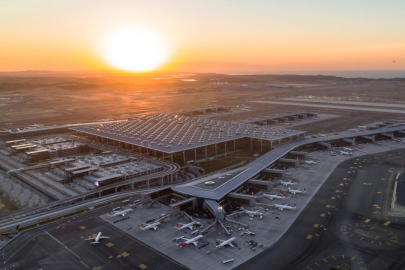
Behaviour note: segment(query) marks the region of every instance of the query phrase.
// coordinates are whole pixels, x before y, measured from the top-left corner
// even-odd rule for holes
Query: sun
[[[144,72],[157,69],[167,61],[168,55],[168,45],[163,38],[151,29],[131,27],[133,28],[125,28],[117,30],[109,34],[102,43],[102,52],[103,56],[108,63],[118,69],[135,72]]]

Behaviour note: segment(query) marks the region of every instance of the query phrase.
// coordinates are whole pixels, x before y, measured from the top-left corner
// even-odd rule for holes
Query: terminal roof
[[[287,130],[280,128],[273,128],[251,124],[207,119],[169,114],[155,114],[141,117],[141,118],[112,123],[104,123],[72,128],[74,130],[118,141],[167,153],[173,153],[224,142],[242,138],[254,138],[269,141],[279,140],[286,137],[292,137],[304,133],[303,131]]]
[[[193,182],[173,187],[173,190],[183,194],[201,198],[216,200],[220,200],[230,192],[234,190],[253,177],[258,173],[272,164],[292,150],[299,146],[312,143],[333,141],[347,138],[351,138],[363,136],[370,136],[381,133],[386,133],[405,130],[405,126],[398,126],[396,127],[384,128],[373,130],[322,138],[310,139],[296,141],[276,146],[273,150],[261,156],[245,166],[239,168],[225,173],[217,174],[214,176],[211,175]],[[232,173],[232,176],[228,178],[224,178],[226,181],[212,188],[210,186],[204,187],[201,183],[208,181],[212,181],[214,177],[219,179],[219,177]]]

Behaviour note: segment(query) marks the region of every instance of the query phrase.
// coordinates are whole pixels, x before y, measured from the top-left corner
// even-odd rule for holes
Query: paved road
[[[405,269],[405,219],[389,217],[388,221],[384,216],[384,200],[389,201],[387,194],[389,179],[395,176],[392,168],[397,169],[405,163],[402,149],[368,156],[358,157],[344,162],[338,166],[288,231],[276,244],[237,268],[242,269],[325,269],[343,262],[350,263],[353,269],[367,269],[371,270],[392,269]]]

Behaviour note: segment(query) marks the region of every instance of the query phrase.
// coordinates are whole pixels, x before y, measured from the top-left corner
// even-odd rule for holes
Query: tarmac
[[[401,267],[392,269],[402,269],[402,258],[405,251],[405,239],[404,227],[399,218],[389,217],[390,224],[384,225],[387,221],[384,208],[388,183],[395,171],[395,166],[405,152],[403,144],[386,141],[381,144],[365,144],[361,149],[354,151],[352,157],[340,155],[332,156],[326,151],[321,151],[310,153],[321,162],[309,165],[309,169],[300,168],[290,171],[299,181],[296,187],[308,189],[305,195],[289,196],[284,200],[272,201],[262,198],[261,203],[284,203],[297,204],[297,210],[269,210],[269,214],[261,220],[255,218],[251,222],[247,216],[232,219],[249,224],[249,230],[256,232],[255,236],[239,236],[242,231],[232,226],[238,247],[215,249],[217,239],[225,240],[229,238],[220,226],[214,226],[199,242],[197,247],[192,245],[179,248],[173,239],[180,236],[191,238],[189,229],[179,231],[176,227],[176,223],[190,223],[188,217],[176,216],[156,230],[141,231],[138,225],[167,212],[168,207],[161,204],[155,204],[151,207],[143,206],[139,207],[125,217],[109,217],[106,213],[119,204],[91,212],[81,217],[64,220],[57,224],[24,232],[5,248],[2,261],[10,269],[183,269],[228,269],[241,265],[240,269],[288,269],[323,269],[331,263],[350,260],[359,266],[371,264],[373,257],[366,251],[371,247],[371,254],[377,255],[380,260],[373,269],[381,269],[382,262]],[[91,245],[84,239],[99,232],[112,238],[102,240],[101,244]],[[264,245],[264,249],[257,247],[255,251],[245,244],[245,240],[253,240]],[[221,261],[234,258],[234,263],[224,266]],[[375,154],[377,158],[370,158],[367,154],[393,150],[394,151]],[[208,221],[202,217],[197,220],[208,226]],[[375,242],[366,241],[371,235],[375,238]],[[320,264],[322,268],[315,268],[313,264]],[[203,242],[210,245],[201,247]]]
[[[176,217],[171,219],[169,223],[161,225],[156,231],[152,230],[142,231],[137,227],[143,222],[157,217],[166,212],[169,208],[163,205],[154,205],[151,209],[143,205],[128,215],[135,220],[139,221],[135,228],[132,223],[126,221],[115,223],[107,214],[99,217],[139,240],[146,243],[171,258],[192,269],[234,268],[248,260],[254,259],[257,254],[264,250],[257,247],[254,252],[250,246],[244,245],[245,240],[253,240],[267,248],[273,246],[286,233],[288,229],[295,221],[306,206],[310,202],[329,176],[340,163],[353,157],[342,155],[331,156],[327,151],[311,152],[314,159],[319,159],[319,163],[308,165],[308,169],[300,167],[289,171],[293,177],[298,179],[298,184],[292,188],[306,188],[307,192],[303,194],[292,195],[288,193],[286,199],[271,201],[263,197],[258,202],[271,205],[286,203],[298,205],[296,210],[279,210],[269,209],[268,215],[261,220],[255,217],[252,222],[247,215],[236,217],[230,216],[229,219],[249,225],[248,229],[256,234],[255,236],[240,236],[241,232],[237,227],[231,227],[234,231],[231,236],[227,236],[222,228],[217,226],[209,230],[197,246],[187,246],[179,249],[173,240],[177,237],[184,236],[191,239],[190,230],[178,231],[175,226],[177,222],[184,223],[192,222],[186,217]],[[352,156],[357,156],[400,148],[405,148],[402,144],[383,141],[381,145],[373,144],[364,144],[362,148],[354,151]],[[225,240],[231,237],[236,237],[237,248],[215,249],[215,243],[217,239]],[[222,262],[227,259],[235,259],[232,264],[223,267]],[[263,206],[259,206],[246,209],[264,211]],[[287,187],[279,185],[275,190],[280,188],[286,191]],[[198,219],[207,226],[207,219]],[[200,248],[202,242],[210,245]],[[223,222],[227,225],[234,226],[232,222]],[[212,252],[207,254],[208,250]]]
[[[49,227],[44,229],[39,228],[23,233],[3,251],[3,258],[1,263],[5,265],[7,269],[46,269],[64,269],[68,270],[77,269],[152,269],[186,269],[181,265],[145,244],[133,238],[129,235],[116,229],[97,217],[101,211],[95,213],[91,213],[81,218],[71,219]],[[92,245],[85,239],[91,236],[95,236],[98,232],[102,232],[102,235],[110,237],[109,239],[102,239],[100,243]]]
[[[387,208],[390,203],[389,196],[390,180],[401,167],[392,165],[404,163],[403,157],[405,151],[402,149],[366,156],[355,157],[340,164],[334,171],[295,222],[277,243],[254,258],[241,265],[238,269],[264,269],[270,265],[272,269],[324,269],[344,263],[351,265],[351,269],[366,269],[370,270],[385,269],[405,269],[405,263],[404,257],[405,251],[405,218],[400,218],[387,215]]]

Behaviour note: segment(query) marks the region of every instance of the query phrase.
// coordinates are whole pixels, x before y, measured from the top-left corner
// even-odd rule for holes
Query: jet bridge
[[[255,186],[259,186],[266,190],[267,191],[271,191],[272,187],[272,185],[270,181],[266,181],[253,179],[249,179],[247,183]]]
[[[390,138],[390,139],[394,140],[394,135],[390,133],[380,133],[379,135]]]
[[[375,137],[373,136],[361,136],[362,139],[368,140],[374,143],[375,141]]]
[[[343,142],[347,142],[348,143],[352,146],[355,146],[355,140],[353,139],[342,139]]]
[[[199,232],[203,235],[207,233],[209,229],[210,230],[213,227],[218,224],[223,227],[223,228],[225,231],[227,235],[231,235],[231,233],[226,227],[220,220],[216,219],[213,223],[204,229]]]
[[[308,153],[307,152],[299,151],[290,151],[288,154],[289,157],[296,157],[306,159],[308,155]]]
[[[326,147],[326,150],[331,150],[331,144],[323,142],[318,142],[319,145]]]
[[[254,196],[245,194],[237,193],[236,193],[233,192],[228,194],[228,198],[235,200],[237,202],[244,204],[248,204],[249,206],[253,206],[255,201],[254,198]]]
[[[266,168],[263,171],[264,174],[267,174],[274,175],[282,179],[286,178],[285,177],[285,170],[276,169]]]
[[[203,203],[203,208],[211,213],[217,220],[221,219],[223,220],[225,216],[225,213],[222,207],[215,201],[206,199]]]
[[[179,215],[181,211],[183,211],[188,208],[192,208],[194,209],[197,205],[197,199],[196,197],[192,197],[169,205],[171,209],[171,213],[173,217]]]
[[[285,163],[292,164],[294,167],[298,167],[299,166],[298,161],[294,159],[285,158],[281,158],[276,162]]]

